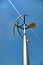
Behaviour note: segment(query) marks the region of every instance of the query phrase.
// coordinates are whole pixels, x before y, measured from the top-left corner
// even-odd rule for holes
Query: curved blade
[[[13,33],[15,37],[15,25],[13,28]]]

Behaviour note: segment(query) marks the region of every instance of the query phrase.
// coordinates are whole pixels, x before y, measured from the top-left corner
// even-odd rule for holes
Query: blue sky
[[[8,1],[9,0],[0,0],[0,65],[22,65],[22,45],[23,45],[22,41],[23,41],[21,37],[20,37],[17,31],[16,30],[16,34],[14,38],[13,31],[13,26],[14,22],[19,15],[18,14],[16,11]],[[28,37],[31,41],[28,45],[28,49],[29,55],[30,65],[43,65],[43,0],[11,0],[12,2],[20,13],[23,14],[28,14],[28,23],[34,22],[35,24],[36,22],[36,28],[33,29],[33,31],[29,29],[27,33]],[[19,36],[19,39],[18,37]]]

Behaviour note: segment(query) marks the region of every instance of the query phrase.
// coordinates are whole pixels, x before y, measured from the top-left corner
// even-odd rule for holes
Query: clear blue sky
[[[13,31],[13,26],[14,22],[19,15],[18,14],[8,1],[9,0],[0,0],[0,65],[22,65],[22,48],[23,42],[22,44],[22,39],[18,34],[17,36],[18,32],[16,30],[16,35],[14,38]],[[36,28],[32,30],[35,32],[33,32],[29,29],[27,33],[28,35],[28,37],[31,41],[28,45],[29,56],[30,60],[30,65],[43,65],[43,0],[11,0],[12,2],[21,14],[28,14],[28,23],[35,22],[36,24]],[[38,34],[38,38],[37,36]]]

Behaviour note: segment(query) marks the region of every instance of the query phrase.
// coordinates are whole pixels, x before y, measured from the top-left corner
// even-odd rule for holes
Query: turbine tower
[[[28,52],[28,48],[27,43],[31,41],[29,39],[28,41],[26,34],[26,30],[30,28],[34,28],[36,26],[35,23],[32,23],[28,25],[27,23],[26,25],[26,18],[28,15],[23,14],[19,16],[16,20],[14,24],[13,30],[14,36],[15,34],[15,27],[17,27],[17,30],[20,36],[22,37],[23,41],[23,57],[22,62],[23,60],[22,65],[31,65],[29,63]],[[19,22],[20,17],[23,21],[23,24],[20,20]],[[20,29],[23,30],[23,35],[20,31]],[[21,24],[18,23],[21,22]]]

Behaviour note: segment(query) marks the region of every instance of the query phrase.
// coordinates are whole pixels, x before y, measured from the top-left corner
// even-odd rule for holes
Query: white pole
[[[28,53],[26,40],[26,35],[25,31],[26,33],[25,27],[25,23],[24,26],[24,32],[23,43],[23,65],[29,65],[28,62]]]

